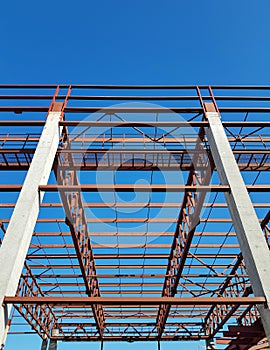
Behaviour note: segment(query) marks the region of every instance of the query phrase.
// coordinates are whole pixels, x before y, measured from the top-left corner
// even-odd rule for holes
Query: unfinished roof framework
[[[209,349],[214,347],[214,342],[230,349],[248,349],[251,345],[266,346],[270,333],[269,299],[270,291],[268,279],[270,262],[269,239],[270,99],[270,87],[233,86],[127,86],[60,85],[0,85],[0,189],[1,193],[0,208],[1,234],[0,263],[8,267],[0,272],[2,309],[0,318],[2,345],[7,334],[38,333],[43,340],[43,348],[56,346],[56,341],[156,341],[205,340]]]

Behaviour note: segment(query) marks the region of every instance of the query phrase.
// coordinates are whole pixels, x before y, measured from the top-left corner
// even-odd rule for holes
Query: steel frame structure
[[[228,349],[266,348],[270,338],[269,283],[270,255],[269,251],[270,189],[270,86],[119,86],[85,85],[0,85],[0,227],[1,299],[0,330],[2,349],[8,334],[37,333],[42,339],[41,349],[56,349],[58,341],[153,341],[205,340],[207,349],[215,349],[215,343]]]

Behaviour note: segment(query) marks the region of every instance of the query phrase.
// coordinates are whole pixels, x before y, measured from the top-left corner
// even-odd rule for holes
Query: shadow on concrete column
[[[47,350],[57,350],[57,340],[50,339],[52,340],[50,340],[49,349]]]
[[[48,338],[46,338],[42,340],[41,350],[47,350]]]
[[[215,343],[213,339],[207,339],[206,342],[206,350],[216,350],[216,348]]]

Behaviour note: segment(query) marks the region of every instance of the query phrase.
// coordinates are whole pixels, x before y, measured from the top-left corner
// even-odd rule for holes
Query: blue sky
[[[249,0],[206,1],[198,0],[187,1],[175,0],[164,1],[158,0],[110,0],[89,1],[85,0],[69,1],[18,1],[10,0],[1,2],[0,21],[0,69],[1,83],[69,83],[102,84],[221,84],[270,84],[269,58],[270,54],[269,23],[270,1],[266,0],[253,1]],[[7,345],[6,350],[19,349],[40,348],[40,339],[36,337],[18,337],[10,336]],[[157,349],[157,344],[116,344],[111,345],[105,344],[104,349]],[[199,343],[181,344],[163,344],[162,348],[173,350],[181,347],[189,349],[200,349]],[[90,349],[89,344],[60,344],[59,349]],[[91,349],[98,349],[100,344],[92,344]]]
[[[53,82],[129,84],[148,84],[268,84],[270,73],[268,69],[269,61],[269,1],[265,0],[254,1],[250,0],[204,1],[199,0],[187,1],[136,0],[64,1],[18,1],[10,0],[1,3],[0,33],[1,37],[0,56],[0,66],[1,82],[44,83]]]

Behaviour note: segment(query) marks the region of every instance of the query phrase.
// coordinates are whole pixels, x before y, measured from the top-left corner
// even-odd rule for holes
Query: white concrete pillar
[[[231,190],[225,196],[243,256],[255,296],[262,297],[266,297],[267,302],[266,306],[260,305],[259,309],[265,332],[270,343],[270,277],[270,252],[248,193],[226,135],[218,113],[216,112],[207,112],[206,116],[209,122],[209,127],[204,128],[217,170],[222,185],[229,185]]]
[[[51,171],[58,146],[60,133],[59,124],[61,116],[60,112],[49,113],[32,161],[26,177],[10,221],[0,250],[0,344],[4,345],[7,333],[7,322],[10,311],[10,307],[1,307],[4,296],[15,296],[21,274],[39,211],[39,205],[42,200],[44,193],[39,193],[39,185],[46,185],[48,181]]]

